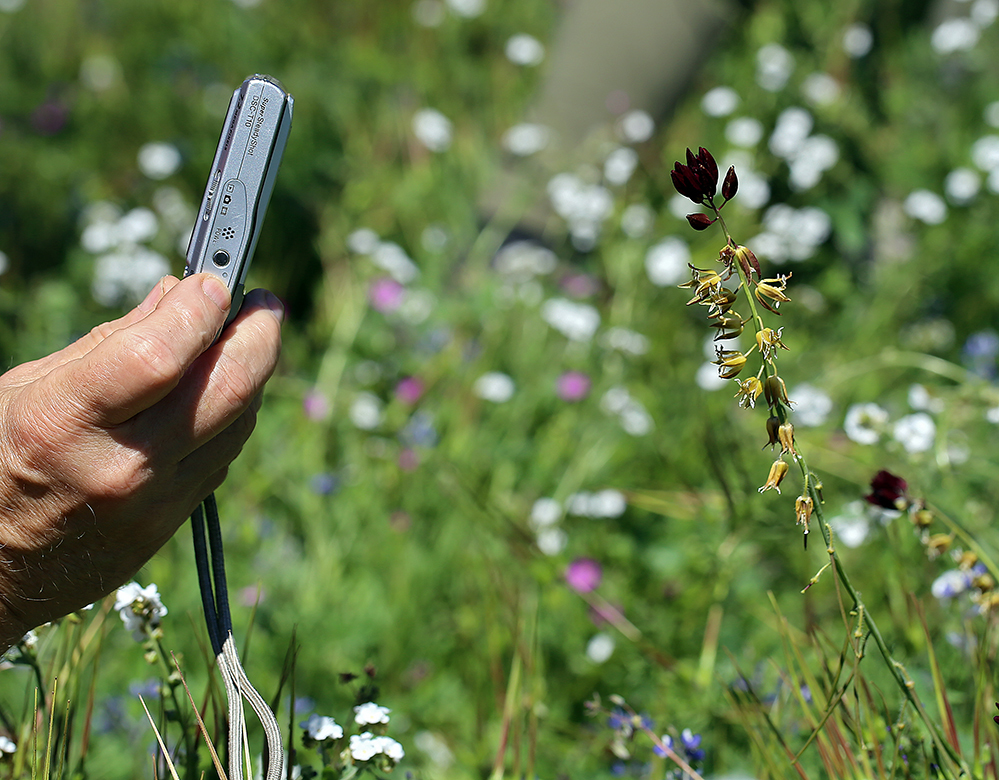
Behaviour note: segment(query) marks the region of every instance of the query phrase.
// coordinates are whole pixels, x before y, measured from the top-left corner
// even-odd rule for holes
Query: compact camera
[[[232,296],[232,305],[226,324],[236,315],[242,302],[246,273],[251,261],[290,129],[294,101],[277,80],[265,75],[252,75],[234,92],[230,102],[188,250],[185,276],[203,272],[214,273],[227,285]]]

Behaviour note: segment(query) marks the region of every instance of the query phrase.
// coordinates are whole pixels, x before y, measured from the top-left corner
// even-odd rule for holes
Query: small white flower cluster
[[[626,113],[619,119],[616,127],[618,138],[627,143],[643,143],[651,138],[655,130],[655,122],[649,114],[642,110],[636,109]]]
[[[686,241],[678,236],[668,236],[652,246],[646,253],[645,262],[646,273],[649,279],[654,285],[662,287],[673,287],[689,279],[690,274],[689,267],[692,258],[690,250]]]
[[[476,380],[473,386],[473,391],[476,395],[484,400],[499,404],[510,400],[514,395],[516,388],[514,381],[509,375],[497,371],[493,371],[482,375]]]
[[[803,261],[813,256],[817,248],[827,240],[832,230],[832,220],[826,212],[816,207],[807,207],[796,209],[786,204],[775,204],[767,209],[763,216],[764,232],[757,235],[749,244],[758,257],[764,257],[776,264],[782,264],[789,261]]]
[[[563,503],[553,498],[545,497],[537,499],[532,506],[528,521],[529,526],[535,534],[536,543],[541,552],[549,556],[557,555],[563,551],[568,540],[568,534],[558,525],[565,514],[588,517],[596,519],[607,519],[621,516],[627,508],[627,501],[620,491],[613,489],[605,489],[597,492],[578,492],[569,496]]]
[[[351,735],[349,742],[349,749],[351,756],[355,762],[366,762],[371,761],[379,756],[383,755],[394,764],[398,763],[405,755],[402,745],[391,737],[374,735],[370,732],[364,732],[358,735]]]
[[[562,298],[554,298],[546,301],[541,308],[541,316],[550,326],[558,331],[571,341],[580,342],[588,342],[592,339],[600,325],[601,318],[597,309],[591,305],[575,302]]]
[[[493,259],[493,267],[506,281],[514,283],[527,283],[536,277],[551,274],[557,268],[557,257],[553,251],[533,241],[525,240],[521,241],[513,241],[501,247]]]
[[[131,632],[136,641],[141,642],[150,636],[159,628],[162,617],[167,615],[168,611],[162,601],[156,584],[151,584],[145,588],[133,581],[118,589],[114,608],[119,614],[127,630]]]
[[[343,728],[331,717],[323,716],[313,713],[308,719],[300,725],[311,739],[320,742],[327,740],[334,740],[342,738],[344,733]]]
[[[360,726],[369,725],[385,724],[389,723],[389,715],[391,710],[383,706],[378,705],[373,702],[367,702],[354,707],[355,719],[355,723]]]
[[[599,184],[589,183],[579,176],[569,173],[561,173],[556,175],[548,182],[547,191],[552,206],[556,213],[566,221],[573,246],[580,251],[590,251],[595,246],[604,222],[612,213],[614,204],[613,197],[606,187]]]
[[[140,169],[144,175],[153,180],[162,180],[167,178],[177,171],[180,167],[182,160],[180,152],[174,145],[163,142],[153,142],[143,145],[139,150],[137,160]]]
[[[910,388],[909,401],[915,412],[899,418],[891,425],[889,412],[878,404],[871,402],[854,404],[847,409],[843,427],[848,438],[861,445],[873,445],[878,443],[883,435],[890,433],[891,438],[900,444],[907,453],[916,454],[928,451],[934,446],[936,435],[936,425],[930,413],[940,411],[940,400],[933,398],[921,385]]]
[[[525,122],[510,127],[503,135],[501,141],[502,147],[512,154],[519,157],[526,157],[538,153],[547,147],[551,141],[552,133],[550,128],[542,124]]]
[[[784,88],[793,72],[795,64],[793,55],[784,47],[774,42],[763,46],[758,50],[756,60],[756,81],[764,89],[771,92],[778,92]]]
[[[368,257],[375,266],[389,274],[397,282],[403,285],[408,284],[418,278],[420,274],[419,269],[403,248],[394,242],[382,241],[375,231],[367,228],[359,228],[348,235],[346,242],[348,249],[355,254]]]
[[[0,735],[0,754],[14,754],[17,750],[17,745],[8,737]]]
[[[535,37],[525,33],[521,33],[511,36],[507,41],[505,47],[505,54],[508,60],[515,64],[525,66],[535,66],[541,63],[545,56],[545,49],[543,44]]]
[[[352,403],[348,413],[350,420],[358,429],[368,431],[376,429],[383,422],[383,404],[380,398],[372,393],[364,391],[358,394]]]
[[[81,237],[81,244],[86,251],[99,255],[95,262],[92,294],[99,303],[106,306],[114,306],[141,301],[155,283],[170,271],[170,264],[166,257],[144,244],[156,237],[159,231],[159,219],[153,211],[144,207],[137,207],[124,214],[113,204],[101,202],[91,206],[84,215],[85,224]]]
[[[643,404],[632,396],[625,388],[618,386],[609,389],[602,398],[600,404],[601,409],[607,414],[616,417],[626,433],[633,436],[643,436],[651,432],[655,427],[655,423]]]
[[[446,151],[451,145],[453,138],[453,123],[437,109],[426,108],[417,111],[412,120],[412,131],[421,144],[429,150],[438,153]]]
[[[839,158],[839,149],[835,141],[827,135],[811,133],[814,121],[811,115],[806,109],[799,107],[790,107],[781,112],[777,119],[774,130],[769,141],[770,151],[776,156],[786,161],[790,169],[789,182],[793,190],[803,191],[814,187],[821,179],[823,173],[834,166]]]
[[[647,337],[632,330],[617,326],[613,326],[603,333],[600,339],[600,344],[606,348],[618,351],[629,355],[640,356],[645,354],[649,351],[650,343]]]
[[[739,96],[734,89],[724,86],[718,86],[706,91],[701,100],[701,107],[705,114],[712,117],[723,117],[732,114],[741,102]]]

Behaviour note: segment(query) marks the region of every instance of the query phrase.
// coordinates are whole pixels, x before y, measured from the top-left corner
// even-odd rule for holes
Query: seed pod
[[[727,201],[733,198],[737,192],[738,188],[738,178],[735,171],[735,167],[731,166],[728,171],[723,182],[722,189],[722,195],[726,202]]]

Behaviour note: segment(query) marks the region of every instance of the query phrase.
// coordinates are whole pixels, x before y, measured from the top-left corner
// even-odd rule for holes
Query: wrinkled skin
[[[173,534],[209,492],[217,488],[254,427],[262,387],[273,372],[280,348],[281,303],[261,289],[248,294],[236,319],[213,345],[231,304],[227,289],[211,275],[196,275],[182,281],[166,276],[140,305],[120,319],[97,326],[89,334],[57,353],[16,367],[0,376],[0,648],[6,649],[31,628],[92,603],[127,581]]]

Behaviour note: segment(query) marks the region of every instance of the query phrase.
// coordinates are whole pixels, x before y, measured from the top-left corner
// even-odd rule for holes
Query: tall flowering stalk
[[[713,156],[702,146],[696,154],[686,149],[686,163],[676,162],[670,176],[677,191],[710,213],[693,213],[686,216],[692,228],[702,232],[717,223],[727,239],[718,256],[719,267],[704,269],[691,266],[691,280],[679,287],[694,290],[688,305],[704,305],[716,331],[716,361],[720,377],[737,382],[736,396],[741,407],[753,409],[762,395],[769,411],[766,423],[767,446],[780,449],[759,492],[778,491],[789,470],[789,460],[799,468],[803,487],[795,502],[795,521],[802,528],[806,545],[813,513],[824,541],[829,560],[811,579],[802,592],[818,582],[820,575],[830,567],[853,605],[848,615],[857,621],[849,641],[859,662],[869,638],[873,639],[898,687],[928,731],[939,754],[949,758],[958,774],[969,774],[967,764],[926,711],[905,668],[892,655],[876,623],[845,570],[835,548],[830,527],[823,521],[821,483],[796,447],[793,426],[788,417],[792,404],[777,368],[778,352],[789,349],[783,343],[783,328],[772,329],[762,314],[779,316],[781,304],[788,303],[787,286],[791,273],[763,278],[759,262],[751,250],[733,240],[720,211],[738,192],[738,179],[734,166],[729,168],[718,192],[719,171]],[[747,351],[727,348],[723,343],[739,337],[750,325],[756,341]],[[744,299],[750,315],[746,318],[734,309]],[[743,378],[751,362],[756,368],[754,376]],[[734,290],[724,283],[738,277]]]

